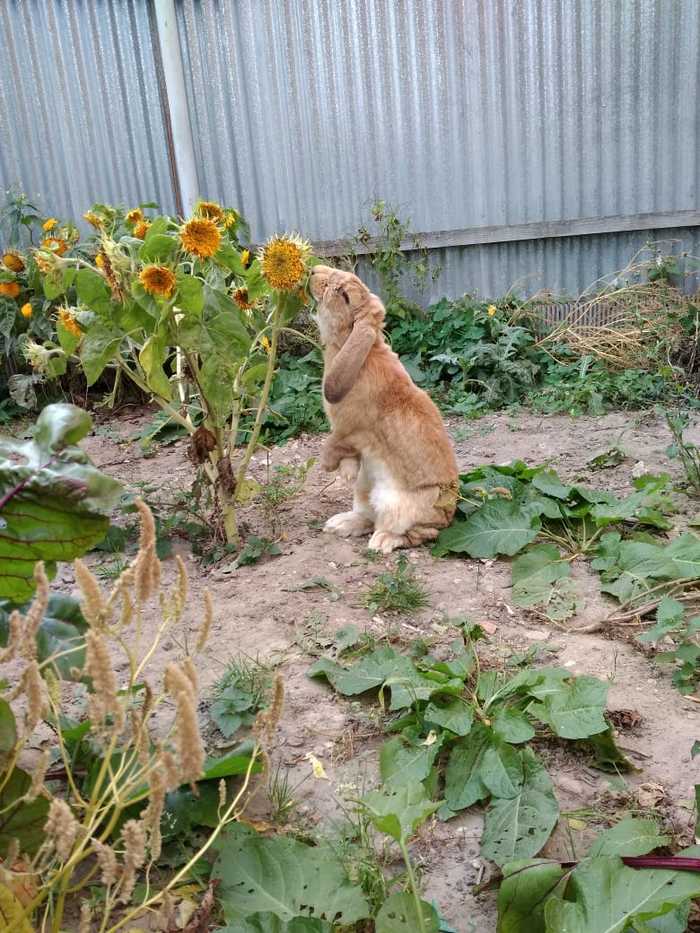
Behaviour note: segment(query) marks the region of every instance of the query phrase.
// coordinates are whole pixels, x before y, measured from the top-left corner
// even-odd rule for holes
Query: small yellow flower
[[[17,253],[12,252],[8,252],[3,255],[3,264],[12,271],[18,273],[23,271],[25,267],[23,260]]]
[[[97,230],[102,229],[103,225],[102,219],[95,212],[89,211],[83,214],[83,218],[92,226]]]
[[[20,313],[24,318],[28,319],[32,317],[33,311],[31,303],[27,302],[20,307]]]
[[[41,243],[41,248],[57,255],[61,256],[69,249],[69,244],[63,239],[55,237],[47,237]]]
[[[129,211],[126,215],[126,222],[132,225],[135,225],[144,220],[144,216],[142,211],[140,208],[136,208]]]
[[[215,202],[207,201],[200,201],[195,208],[195,214],[203,218],[218,222],[223,220],[225,216],[224,212],[220,205]]]
[[[150,226],[150,222],[144,219],[140,221],[136,224],[134,228],[133,233],[135,237],[144,240]]]
[[[248,292],[247,288],[237,288],[233,294],[233,299],[240,309],[244,311],[250,311],[255,305],[249,301]]]
[[[241,253],[241,262],[244,269],[248,269],[251,263],[251,254],[250,250],[246,249]]]
[[[226,229],[232,229],[237,223],[239,218],[237,212],[233,210],[226,210],[223,215],[223,222]]]
[[[50,217],[43,223],[42,228],[45,232],[49,232],[58,224],[58,220],[54,217]]]
[[[305,265],[310,253],[310,244],[294,234],[289,235],[272,237],[259,252],[258,257],[260,261],[263,275],[272,288],[281,291],[291,291],[298,285],[305,271]]]
[[[16,298],[19,294],[21,290],[20,284],[14,281],[8,282],[0,282],[0,296],[4,296],[10,298]]]
[[[260,342],[266,353],[270,354],[271,350],[271,345],[268,338],[265,334],[261,339]]]
[[[140,274],[139,278],[145,290],[152,294],[167,298],[171,296],[176,283],[175,275],[168,267],[156,265],[147,265]]]
[[[488,306],[487,311],[488,316],[491,317],[495,316],[497,312],[497,307],[492,304]]]
[[[220,230],[212,220],[206,219],[191,219],[182,227],[180,236],[184,249],[188,252],[200,258],[208,258],[214,255],[219,248],[221,237]]]
[[[62,326],[62,327],[74,336],[78,338],[82,336],[82,332],[73,314],[69,308],[62,306],[58,312],[58,321]]]
[[[95,257],[95,263],[98,268],[104,269],[105,265],[105,259],[104,255],[100,252]]]

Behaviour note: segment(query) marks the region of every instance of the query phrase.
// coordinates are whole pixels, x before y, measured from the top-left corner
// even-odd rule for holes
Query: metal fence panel
[[[47,211],[61,217],[79,217],[94,201],[133,204],[153,199],[169,212],[175,207],[166,142],[166,133],[160,101],[149,8],[145,0],[4,0],[0,4],[0,44],[3,60],[0,77],[0,182],[5,190],[18,184]]]

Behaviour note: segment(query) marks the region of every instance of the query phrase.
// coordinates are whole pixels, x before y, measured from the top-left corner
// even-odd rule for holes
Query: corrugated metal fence
[[[698,232],[700,8],[695,0],[226,0],[174,0],[199,193],[241,207],[257,241],[276,230],[295,228],[332,251],[367,219],[370,202],[381,197],[408,216],[444,267],[436,292],[498,294],[517,284],[526,293],[543,288],[578,292],[601,275],[622,266],[646,239],[675,238],[689,251],[700,252]],[[5,186],[18,182],[53,212],[78,215],[95,199],[134,202],[152,197],[171,211],[179,201],[156,19],[158,5],[143,0],[4,0],[0,5],[0,36],[7,51],[0,75],[0,180]]]

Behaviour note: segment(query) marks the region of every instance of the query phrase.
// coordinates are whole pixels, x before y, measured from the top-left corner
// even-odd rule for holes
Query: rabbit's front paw
[[[342,537],[358,537],[369,533],[373,527],[373,523],[371,519],[359,512],[351,511],[337,514],[329,519],[324,526],[325,531],[332,532]]]

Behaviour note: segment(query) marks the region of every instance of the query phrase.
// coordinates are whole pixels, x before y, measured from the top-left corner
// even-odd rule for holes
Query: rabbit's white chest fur
[[[362,468],[365,473],[370,490],[369,497],[374,510],[378,512],[396,505],[397,501],[401,495],[400,488],[384,462],[378,458],[371,455],[363,454],[362,459]]]

